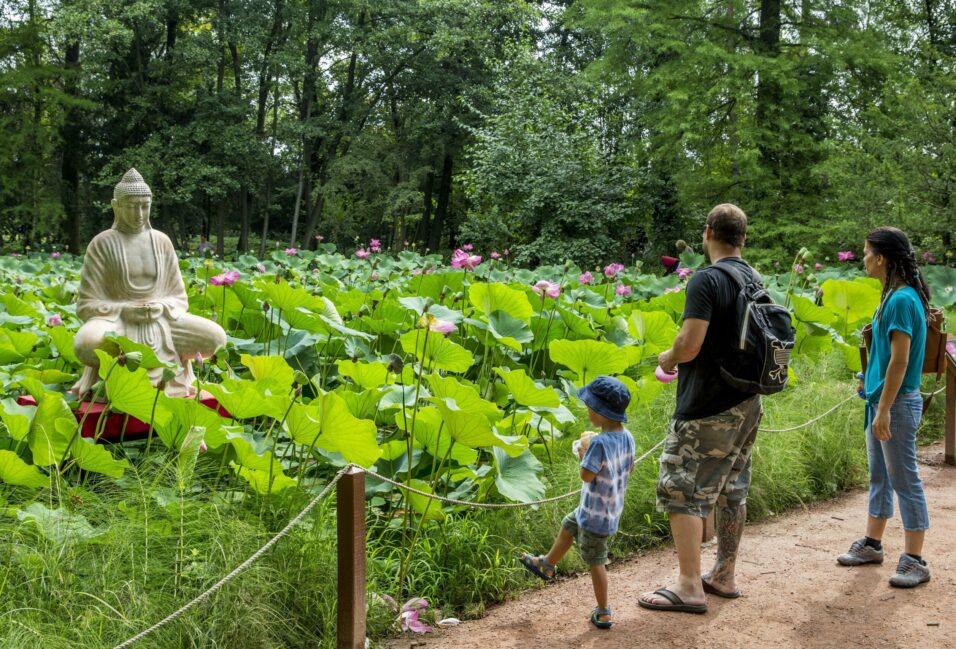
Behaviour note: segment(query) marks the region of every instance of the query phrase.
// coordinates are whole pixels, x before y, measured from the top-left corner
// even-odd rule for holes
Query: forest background
[[[129,166],[137,167],[154,190],[153,222],[182,249],[194,249],[200,236],[208,237],[220,255],[287,245],[313,249],[321,239],[347,249],[374,236],[386,247],[440,250],[471,242],[481,250],[504,249],[520,264],[645,260],[673,251],[676,238],[699,241],[703,216],[714,202],[741,204],[751,217],[750,250],[783,262],[805,244],[822,257],[858,247],[867,228],[888,222],[908,230],[921,250],[944,259],[956,228],[956,3],[951,0],[648,0],[505,1],[476,0],[0,0],[0,249],[64,249],[78,254],[92,235],[109,225],[111,188]]]

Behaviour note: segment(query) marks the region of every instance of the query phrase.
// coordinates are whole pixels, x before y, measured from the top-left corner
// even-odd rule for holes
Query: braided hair
[[[884,226],[872,230],[866,237],[866,242],[875,253],[883,256],[886,260],[886,280],[884,284],[880,311],[888,295],[893,289],[896,278],[915,289],[922,303],[925,313],[929,315],[930,305],[930,290],[918,268],[917,263],[916,253],[905,233],[896,227]]]

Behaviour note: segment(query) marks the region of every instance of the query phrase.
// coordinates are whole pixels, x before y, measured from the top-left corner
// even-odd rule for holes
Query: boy
[[[584,483],[578,507],[563,519],[562,528],[547,555],[541,556],[521,555],[519,562],[531,572],[545,581],[553,580],[556,566],[577,539],[582,560],[589,565],[597,606],[591,613],[590,622],[599,629],[609,629],[612,625],[610,608],[608,604],[607,548],[608,538],[617,531],[624,503],[627,480],[634,464],[634,442],[632,436],[621,424],[627,421],[626,410],[630,400],[630,395],[625,385],[617,379],[607,376],[599,376],[579,391],[578,395],[588,407],[588,420],[602,431],[586,441],[583,436],[579,456],[581,460],[580,476]]]

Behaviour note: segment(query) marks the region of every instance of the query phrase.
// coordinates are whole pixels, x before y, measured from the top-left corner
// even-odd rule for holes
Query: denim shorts
[[[707,517],[715,506],[737,506],[745,504],[751,481],[751,456],[762,412],[762,408],[759,396],[754,396],[719,414],[694,420],[671,420],[662,451],[657,489],[657,511]]]
[[[581,528],[577,523],[576,514],[577,510],[573,510],[562,519],[562,526],[576,541],[581,558],[589,566],[608,564],[608,542],[609,536],[595,534]]]

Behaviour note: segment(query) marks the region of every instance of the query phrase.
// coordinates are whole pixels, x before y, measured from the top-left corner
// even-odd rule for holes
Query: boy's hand
[[[580,434],[578,449],[578,453],[579,459],[583,460],[583,458],[588,448],[592,438],[597,434],[593,431],[585,431]]]

